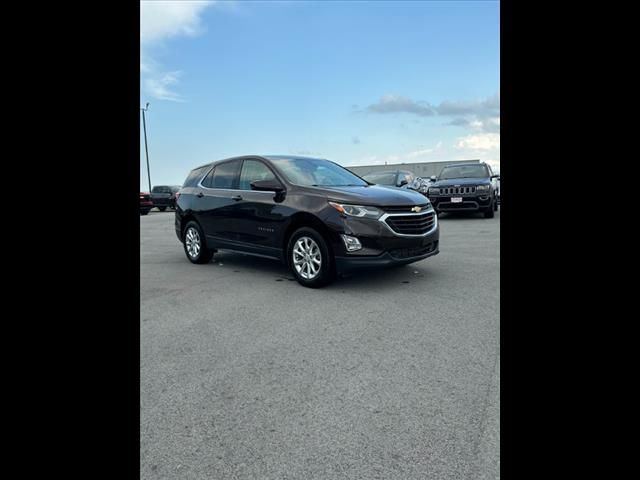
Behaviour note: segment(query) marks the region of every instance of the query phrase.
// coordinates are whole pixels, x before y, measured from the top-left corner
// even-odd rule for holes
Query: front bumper
[[[434,227],[424,235],[398,235],[382,221],[357,219],[350,217],[340,219],[337,224],[329,224],[336,237],[332,240],[337,272],[342,273],[363,268],[408,264],[421,260],[439,253],[439,226],[436,216],[434,223]],[[358,238],[363,248],[354,252],[347,252],[340,236],[342,233]]]
[[[399,249],[391,251],[385,252],[377,256],[347,256],[335,257],[337,272],[343,273],[366,268],[387,267],[389,266],[410,264],[435,255],[439,254],[439,241],[435,240],[420,248],[415,248]],[[397,257],[398,253],[403,251],[407,252],[409,256],[404,257],[402,253]],[[414,251],[417,255],[413,255]]]
[[[459,195],[456,197],[462,197],[462,203],[452,203],[452,195],[442,196],[430,196],[429,199],[434,207],[439,212],[472,211],[479,211],[487,209],[491,204],[491,195],[489,193],[481,195]]]

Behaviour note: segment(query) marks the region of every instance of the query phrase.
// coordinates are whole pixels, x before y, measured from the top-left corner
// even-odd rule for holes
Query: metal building
[[[438,175],[445,166],[453,164],[464,163],[480,163],[479,159],[475,159],[471,160],[460,160],[452,161],[430,162],[406,163],[389,164],[385,165],[351,166],[345,167],[360,176],[375,172],[403,170],[412,172],[417,177],[425,177],[427,178],[433,175]]]

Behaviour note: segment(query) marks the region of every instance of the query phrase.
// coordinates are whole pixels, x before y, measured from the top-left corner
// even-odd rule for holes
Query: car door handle
[[[200,192],[196,195],[198,198],[201,198],[205,195],[201,192]]]
[[[239,195],[237,195],[232,197],[232,200],[237,201],[243,200],[241,199],[243,198]]]

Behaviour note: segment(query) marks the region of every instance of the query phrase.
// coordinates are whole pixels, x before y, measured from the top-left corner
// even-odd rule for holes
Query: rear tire
[[[207,248],[204,234],[198,223],[194,221],[189,221],[185,227],[183,233],[183,245],[186,256],[191,263],[198,264],[206,264],[210,262],[215,250]]]
[[[163,212],[165,211],[167,207],[165,206],[161,207],[158,207],[159,211]]]
[[[334,281],[336,276],[335,261],[334,257],[325,239],[315,229],[308,227],[302,227],[294,232],[289,240],[287,248],[287,262],[296,280],[302,285],[309,288],[320,288]]]
[[[140,215],[147,215],[149,212],[149,210],[147,209],[143,210],[140,210]]]

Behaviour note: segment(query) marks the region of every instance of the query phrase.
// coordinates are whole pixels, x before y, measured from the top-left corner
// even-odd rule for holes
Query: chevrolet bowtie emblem
[[[416,212],[416,213],[421,211],[423,209],[419,206],[414,206],[411,210],[411,211]]]

